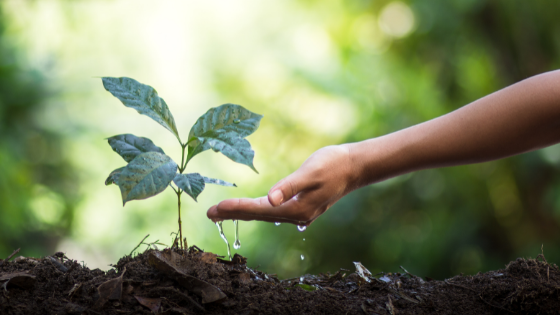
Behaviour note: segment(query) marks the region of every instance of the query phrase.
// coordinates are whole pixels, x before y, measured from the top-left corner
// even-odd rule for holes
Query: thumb
[[[278,206],[291,199],[297,194],[311,186],[309,181],[308,176],[299,170],[286,177],[271,188],[268,194],[268,199],[271,205]]]

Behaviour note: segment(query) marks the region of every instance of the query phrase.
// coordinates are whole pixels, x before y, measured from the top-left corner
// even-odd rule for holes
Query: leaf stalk
[[[182,150],[181,167],[180,165],[179,172],[182,174],[184,171],[186,167],[186,164],[184,159],[185,153],[185,148],[187,147],[188,143],[188,142],[184,144],[181,144]]]

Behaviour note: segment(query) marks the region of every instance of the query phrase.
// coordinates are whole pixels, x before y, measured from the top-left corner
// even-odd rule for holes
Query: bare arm
[[[322,148],[313,154],[299,169],[276,184],[269,192],[268,196],[255,199],[232,199],[226,200],[208,210],[208,217],[213,220],[235,219],[248,220],[260,220],[272,222],[286,222],[303,225],[308,225],[338,200],[354,189],[416,170],[489,161],[542,148],[560,142],[560,70],[532,77],[489,95],[450,113],[431,120],[384,136],[360,142]]]

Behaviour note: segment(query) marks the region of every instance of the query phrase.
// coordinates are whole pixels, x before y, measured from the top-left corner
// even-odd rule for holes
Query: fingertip
[[[219,221],[217,210],[217,205],[213,205],[215,206],[210,207],[207,212],[207,217],[214,222]]]
[[[225,211],[232,210],[239,206],[240,202],[240,200],[238,199],[227,199],[222,201],[217,205],[216,206],[216,210],[217,212],[225,210]]]

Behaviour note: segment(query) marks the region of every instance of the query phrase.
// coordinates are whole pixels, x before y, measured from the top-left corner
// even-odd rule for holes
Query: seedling
[[[181,194],[184,192],[196,201],[206,184],[236,187],[236,185],[219,179],[209,178],[196,173],[183,174],[189,162],[195,156],[209,149],[223,154],[235,162],[245,164],[258,173],[253,164],[254,152],[246,138],[257,129],[263,116],[254,113],[236,104],[226,104],[210,109],[196,121],[189,133],[187,142],[183,143],[179,136],[174,119],[165,101],[159,96],[154,88],[127,77],[116,78],[103,76],[102,81],[105,89],[127,106],[151,118],[175,135],[182,149],[181,163],[177,164],[149,139],[129,134],[121,134],[108,138],[109,145],[129,164],[111,172],[105,182],[106,185],[115,184],[119,186],[124,206],[128,201],[145,199],[155,196],[171,186],[177,195],[178,205],[178,217],[180,246],[183,250],[187,245],[183,242],[181,212]],[[185,151],[188,147],[186,158]],[[238,236],[236,228],[236,240]]]

